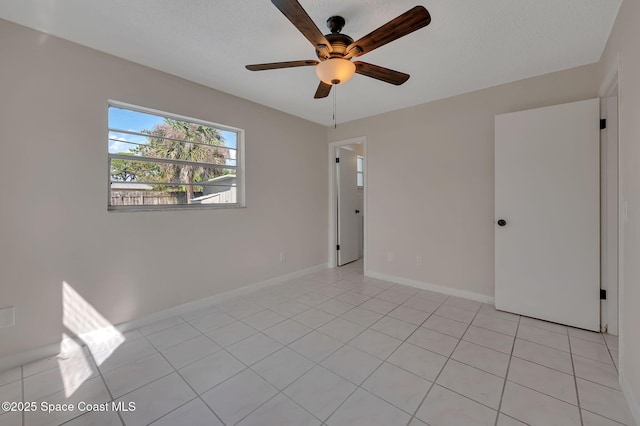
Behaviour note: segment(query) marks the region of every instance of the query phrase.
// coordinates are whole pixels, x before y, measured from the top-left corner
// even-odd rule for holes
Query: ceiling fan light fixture
[[[351,79],[355,73],[356,67],[354,63],[346,59],[340,58],[332,58],[321,62],[316,65],[316,73],[319,79],[324,83],[334,85],[344,83]]]

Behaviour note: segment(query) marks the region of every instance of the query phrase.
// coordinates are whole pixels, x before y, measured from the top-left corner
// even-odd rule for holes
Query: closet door
[[[495,301],[497,309],[591,330],[599,330],[600,318],[600,268],[599,125],[599,99],[578,102],[495,116]]]

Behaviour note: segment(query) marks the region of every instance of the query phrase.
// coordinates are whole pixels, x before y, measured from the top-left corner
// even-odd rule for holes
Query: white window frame
[[[242,208],[246,207],[245,191],[245,134],[244,129],[237,128],[212,122],[181,115],[113,100],[108,100],[107,111],[108,118],[108,108],[113,107],[135,111],[206,126],[222,130],[236,133],[236,166],[228,166],[222,168],[235,168],[236,174],[236,203],[206,204],[151,205],[133,205],[129,206],[111,205],[111,173],[110,166],[111,160],[115,154],[108,153],[108,142],[107,145],[107,201],[108,211],[114,211],[118,212],[129,211],[147,211],[180,210],[221,209],[238,208]],[[112,130],[107,120],[107,135]],[[159,158],[158,162],[162,162]]]

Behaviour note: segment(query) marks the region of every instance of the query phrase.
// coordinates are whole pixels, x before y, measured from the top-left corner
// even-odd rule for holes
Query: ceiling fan
[[[345,24],[345,19],[340,16],[332,16],[327,21],[327,25],[332,33],[323,35],[297,0],[270,0],[314,46],[319,60],[303,60],[249,65],[245,67],[251,71],[258,71],[285,68],[308,66],[315,66],[317,74],[321,81],[314,96],[315,99],[327,97],[331,90],[332,85],[343,83],[347,81],[356,73],[396,85],[401,85],[409,79],[411,75],[361,61],[351,62],[351,58],[360,56],[428,25],[432,21],[429,12],[422,6],[416,6],[356,41],[347,35],[340,32]]]

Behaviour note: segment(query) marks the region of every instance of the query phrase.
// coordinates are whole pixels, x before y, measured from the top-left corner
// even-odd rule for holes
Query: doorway
[[[367,270],[366,249],[367,220],[366,209],[367,204],[366,137],[351,139],[329,143],[329,267],[340,266],[358,260],[363,262],[365,274]],[[338,161],[342,156],[342,164]]]

